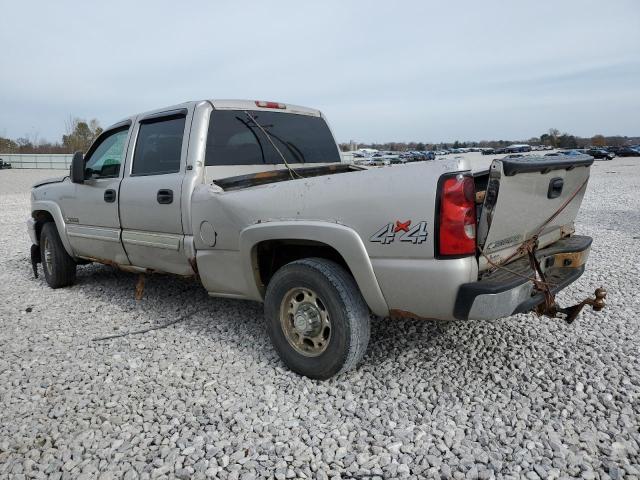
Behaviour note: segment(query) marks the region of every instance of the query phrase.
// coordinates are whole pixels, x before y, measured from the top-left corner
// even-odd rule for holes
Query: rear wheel
[[[335,262],[318,258],[310,258],[292,262],[278,270],[269,283],[265,298],[265,314],[272,343],[283,361],[291,370],[311,378],[325,379],[355,367],[366,351],[370,333],[369,310],[354,280],[348,272]]]
[[[75,281],[76,277],[76,264],[72,257],[69,256],[64,247],[58,233],[55,223],[48,222],[43,225],[40,239],[41,257],[45,278],[48,284],[53,289],[72,285]]]

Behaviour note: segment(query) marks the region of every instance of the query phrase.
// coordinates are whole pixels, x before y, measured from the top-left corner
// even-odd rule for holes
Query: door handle
[[[112,203],[115,202],[116,198],[116,191],[113,189],[107,189],[104,193],[104,201],[108,203]]]
[[[171,204],[173,201],[173,191],[169,189],[160,189],[157,193],[157,199],[158,203],[163,204]]]

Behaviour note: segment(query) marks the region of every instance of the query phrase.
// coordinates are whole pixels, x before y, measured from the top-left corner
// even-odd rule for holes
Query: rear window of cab
[[[320,117],[287,113],[249,110],[215,110],[211,113],[206,147],[205,166],[235,165],[283,164],[282,155],[288,163],[297,164],[312,163],[329,163],[340,162],[340,153],[326,122]]]

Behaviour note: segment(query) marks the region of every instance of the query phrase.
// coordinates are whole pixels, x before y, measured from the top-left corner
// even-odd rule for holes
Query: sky
[[[97,118],[104,127],[129,115],[190,100],[217,98],[272,100],[318,108],[326,114],[338,142],[439,141],[498,139],[527,139],[555,128],[582,136],[601,134],[640,135],[640,2],[636,0],[424,1],[216,1],[122,1],[94,2],[63,0],[59,2],[1,0],[3,22],[0,33],[0,136],[60,140],[69,117]]]

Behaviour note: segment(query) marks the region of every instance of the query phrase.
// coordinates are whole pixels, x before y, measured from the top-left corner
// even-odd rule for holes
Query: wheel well
[[[346,262],[339,252],[334,248],[324,243],[310,240],[289,239],[285,240],[269,240],[261,242],[254,247],[253,252],[253,260],[259,283],[264,288],[278,269],[287,264],[296,260],[313,257],[322,258],[334,261],[343,267],[347,272],[353,276]]]
[[[36,235],[39,242],[41,233],[43,227],[45,223],[50,222],[56,222],[50,212],[43,210],[37,210],[32,212],[32,218],[37,221],[35,227]]]

